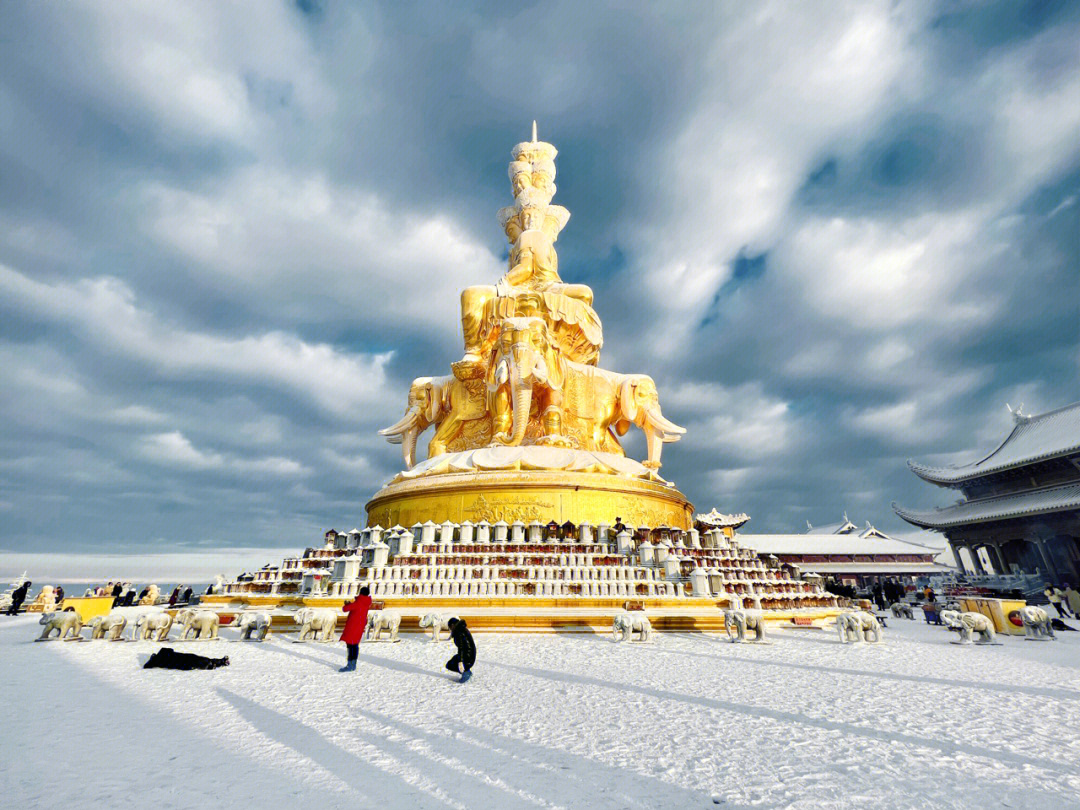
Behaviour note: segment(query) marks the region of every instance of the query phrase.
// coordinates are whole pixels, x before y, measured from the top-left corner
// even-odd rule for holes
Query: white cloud
[[[221,470],[239,474],[261,474],[286,477],[305,476],[311,473],[310,469],[295,460],[279,457],[246,458],[198,449],[179,430],[143,436],[138,440],[137,449],[141,455],[151,461],[165,466],[194,471]]]
[[[25,311],[64,326],[98,349],[150,365],[154,373],[169,378],[240,380],[282,388],[311,401],[334,414],[344,414],[380,400],[384,393],[385,367],[391,354],[346,354],[326,344],[312,344],[280,331],[235,338],[193,331],[163,321],[137,305],[133,290],[116,278],[85,279],[74,283],[45,284],[0,265],[0,290]]]

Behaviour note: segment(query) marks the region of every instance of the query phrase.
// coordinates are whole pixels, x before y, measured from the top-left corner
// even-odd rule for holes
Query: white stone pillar
[[[373,544],[382,541],[382,537],[384,530],[384,528],[377,524],[376,526],[370,527],[370,543]]]
[[[497,544],[503,544],[507,542],[508,528],[508,524],[504,521],[500,520],[494,524],[494,542]]]
[[[543,539],[544,526],[537,520],[533,520],[528,524],[527,533],[528,543],[540,543]]]
[[[402,529],[397,533],[398,541],[398,553],[402,555],[412,555],[414,548],[414,538],[412,533],[407,530]]]
[[[420,545],[424,547],[435,544],[436,532],[438,528],[436,524],[429,520],[422,524],[421,529]]]
[[[487,521],[479,521],[476,526],[476,543],[481,544],[486,544],[490,542],[491,534],[491,524]]]
[[[692,570],[690,577],[693,597],[708,597],[712,595],[709,586],[709,579],[705,570],[699,567]]]
[[[633,553],[633,547],[632,538],[630,532],[624,530],[617,535],[616,540],[617,554],[628,556]]]
[[[610,525],[606,523],[599,523],[597,530],[597,542],[604,544],[611,544],[610,531]]]
[[[456,525],[448,520],[441,524],[440,528],[439,539],[440,544],[448,547],[453,544]]]
[[[471,521],[465,520],[460,526],[460,544],[473,544],[474,529],[474,525]]]
[[[579,541],[583,544],[591,544],[594,542],[593,535],[593,527],[587,522],[579,525]]]
[[[657,564],[662,564],[670,557],[670,547],[666,544],[667,540],[655,545],[654,558]]]
[[[644,566],[652,564],[655,560],[655,546],[646,538],[638,547],[637,551],[640,564]]]
[[[510,526],[510,542],[515,544],[524,542],[525,536],[525,524],[519,520],[515,520]]]
[[[688,543],[691,548],[700,549],[701,545],[699,532],[695,527],[688,530]]]
[[[665,579],[672,580],[680,576],[680,562],[675,556],[669,556],[663,561],[664,569]]]

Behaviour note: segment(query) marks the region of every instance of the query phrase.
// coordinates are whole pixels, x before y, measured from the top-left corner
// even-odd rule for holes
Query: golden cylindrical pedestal
[[[598,525],[604,523],[612,525],[618,517],[627,525],[689,529],[692,523],[693,508],[682,493],[670,485],[602,473],[527,470],[515,471],[498,470],[428,475],[420,478],[395,482],[383,488],[366,505],[369,526],[410,526],[428,521],[462,523],[531,521]]]

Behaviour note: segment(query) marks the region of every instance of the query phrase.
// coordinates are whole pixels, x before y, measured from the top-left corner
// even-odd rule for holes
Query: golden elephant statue
[[[563,433],[569,422],[588,425],[582,443],[587,449],[623,453],[615,434],[623,436],[633,424],[645,433],[647,445],[646,468],[659,469],[662,444],[679,440],[686,430],[671,422],[661,413],[655,381],[645,374],[622,374],[566,359],[552,340],[545,319],[533,316],[503,319],[488,377],[489,405],[492,415],[495,444],[520,445],[525,437],[531,412],[536,411],[540,420],[538,443],[568,446],[576,443]]]
[[[412,468],[416,464],[415,452],[418,436],[433,424],[437,427],[428,449],[428,458],[445,453],[448,444],[457,436],[465,422],[484,417],[487,411],[487,404],[483,395],[477,396],[468,390],[467,380],[462,380],[452,375],[436,377],[421,377],[414,380],[410,386],[407,409],[403,418],[393,425],[378,432],[393,444],[401,444],[406,469]]]

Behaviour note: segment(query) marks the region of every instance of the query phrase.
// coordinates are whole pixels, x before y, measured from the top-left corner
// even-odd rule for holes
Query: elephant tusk
[[[416,423],[418,414],[415,409],[410,409],[401,420],[389,427],[378,431],[379,435],[386,436],[391,443],[400,443],[400,439],[399,434],[404,432]],[[397,441],[394,441],[395,434],[398,434]]]
[[[663,441],[675,441],[680,437],[686,433],[686,429],[674,424],[657,411],[651,410],[646,412],[645,417],[645,421],[647,425],[653,428],[659,433],[663,434]]]

